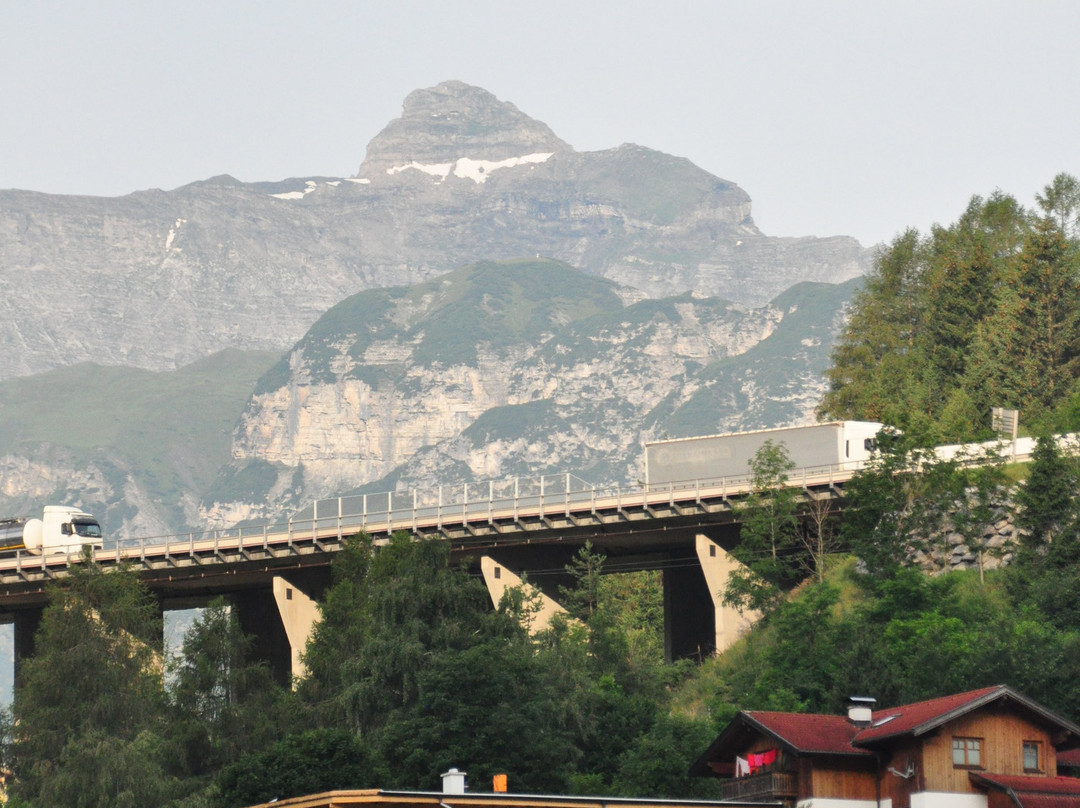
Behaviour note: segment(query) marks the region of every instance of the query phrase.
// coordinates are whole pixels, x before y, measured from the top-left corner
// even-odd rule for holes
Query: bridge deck
[[[443,503],[443,489],[439,488],[439,502],[425,502],[414,492],[341,498],[319,502],[284,524],[144,538],[93,551],[93,559],[104,567],[128,562],[147,572],[179,577],[205,576],[222,567],[284,568],[327,563],[326,558],[339,548],[344,537],[364,531],[380,542],[396,531],[450,540],[456,553],[477,552],[546,535],[625,534],[654,529],[659,525],[681,527],[737,521],[738,506],[751,489],[748,475],[650,486],[573,488],[570,474],[554,478],[540,478],[539,489],[522,492],[514,481],[514,496],[496,496],[494,483],[490,484],[488,497],[470,501],[467,487],[462,501]],[[0,559],[0,608],[60,577],[81,560],[81,553],[41,555],[20,552]],[[787,479],[790,486],[816,496],[834,496],[861,466],[860,462],[793,470]],[[1013,443],[939,448],[939,456],[953,457],[962,449],[996,448],[1004,456],[1026,461],[1034,445],[1029,438]],[[544,479],[563,480],[558,492],[545,494]],[[368,508],[373,502],[385,502],[385,508]]]

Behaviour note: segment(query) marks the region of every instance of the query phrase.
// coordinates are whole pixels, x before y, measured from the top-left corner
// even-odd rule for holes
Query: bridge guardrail
[[[650,506],[710,498],[746,495],[752,488],[749,474],[651,484],[596,486],[569,473],[422,489],[354,495],[316,501],[283,522],[125,539],[96,551],[95,558],[104,561],[134,560],[145,564],[148,557],[193,556],[276,546],[291,548],[333,538],[338,540],[363,530],[373,535],[387,535],[398,530],[438,529],[480,522],[534,518]],[[1034,439],[1022,438],[1014,442],[996,442],[939,447],[936,452],[941,459],[976,458],[984,451],[996,452],[1005,458],[1028,459],[1034,446]],[[793,469],[788,478],[789,486],[806,488],[845,482],[864,465],[863,461]],[[61,569],[81,559],[79,553],[56,554],[44,557],[19,551],[12,557],[0,558],[0,572],[11,571]],[[1072,433],[1058,438],[1072,448],[1080,448],[1080,437]]]

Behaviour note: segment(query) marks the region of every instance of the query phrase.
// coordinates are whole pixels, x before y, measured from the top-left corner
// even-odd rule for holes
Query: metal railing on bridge
[[[655,484],[597,486],[569,472],[399,491],[350,495],[317,501],[293,514],[287,521],[241,525],[233,527],[108,541],[95,554],[95,559],[114,562],[129,560],[146,565],[150,559],[193,557],[201,553],[210,558],[224,558],[227,553],[283,548],[288,552],[319,550],[319,542],[341,539],[362,531],[381,538],[399,530],[436,533],[449,526],[504,522],[607,511],[621,512],[693,501],[745,496],[752,488],[749,474]],[[788,474],[790,487],[810,488],[846,482],[864,463],[852,462],[795,469]],[[941,458],[976,457],[977,452],[991,450],[1006,458],[1027,459],[1035,441],[1022,438],[1018,441],[941,447],[936,451]],[[77,553],[44,556],[20,552],[0,560],[0,579],[7,572],[68,566],[82,557]]]
[[[512,523],[525,519],[646,508],[650,505],[740,496],[750,491],[750,476],[741,475],[667,483],[597,486],[569,473],[409,490],[352,495],[317,501],[295,513],[286,521],[249,524],[199,531],[109,540],[93,554],[96,560],[108,562],[127,560],[145,565],[154,560],[205,555],[212,558],[246,550],[310,548],[321,541],[336,540],[364,531],[379,539],[397,531],[437,533],[446,527],[501,521]],[[0,576],[9,571],[20,575],[25,571],[67,566],[80,560],[81,553],[62,553],[43,556],[22,551],[0,560]],[[847,480],[857,464],[799,469],[788,477],[793,487]]]

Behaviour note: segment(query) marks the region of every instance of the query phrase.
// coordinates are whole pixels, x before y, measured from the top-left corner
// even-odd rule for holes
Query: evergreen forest
[[[160,612],[132,569],[106,572],[87,562],[52,587],[31,658],[25,659],[3,749],[12,806],[159,806],[229,808],[339,788],[440,789],[440,773],[453,766],[468,772],[471,791],[486,791],[495,773],[507,773],[511,792],[710,799],[719,796],[718,781],[689,779],[689,766],[740,708],[840,713],[851,694],[872,695],[882,707],[995,684],[1008,685],[1076,722],[1080,713],[1080,458],[1052,434],[1080,428],[1080,182],[1062,174],[1039,194],[1037,212],[1000,193],[973,200],[955,224],[902,234],[880,253],[835,350],[821,416],[885,422],[874,460],[848,485],[842,514],[804,507],[783,488],[791,463],[782,444],[767,444],[751,464],[754,490],[746,503],[738,557],[746,566],[722,594],[729,603],[763,615],[754,630],[721,656],[699,660],[664,661],[661,577],[657,572],[613,573],[597,550],[587,546],[568,569],[575,584],[561,594],[567,612],[543,630],[529,631],[537,610],[526,589],[514,590],[493,610],[481,580],[451,564],[446,544],[399,534],[382,547],[358,535],[334,559],[333,580],[304,658],[308,674],[289,688],[276,685],[224,601],[203,609],[174,656],[163,653]],[[991,406],[1015,407],[1038,443],[1031,463],[1012,466],[997,458],[938,459],[925,448],[939,442],[991,438]],[[1019,526],[1018,542],[1003,548],[980,545],[984,525],[1004,517]],[[949,566],[951,538],[958,535],[978,558],[967,570]]]

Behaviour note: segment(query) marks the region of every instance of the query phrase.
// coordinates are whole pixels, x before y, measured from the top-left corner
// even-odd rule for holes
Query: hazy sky
[[[0,187],[112,196],[148,188],[169,189],[225,172],[245,181],[356,174],[370,140],[399,112],[408,92],[454,78],[478,85],[543,122],[578,150],[598,150],[632,142],[684,157],[745,189],[753,197],[755,222],[770,236],[851,234],[867,244],[889,239],[905,228],[955,220],[972,194],[1006,190],[1026,204],[1059,171],[1080,174],[1080,2],[974,2],[818,2],[587,0],[497,1],[311,0],[307,2],[0,0]]]

